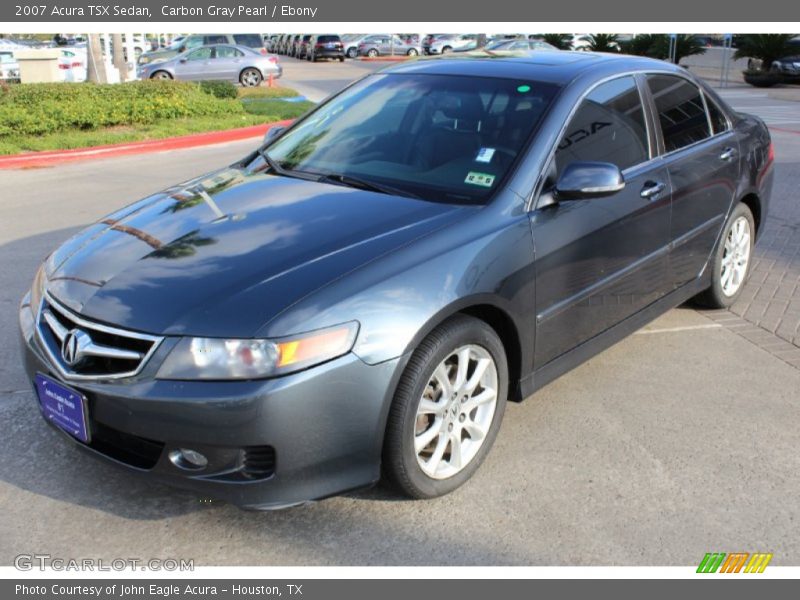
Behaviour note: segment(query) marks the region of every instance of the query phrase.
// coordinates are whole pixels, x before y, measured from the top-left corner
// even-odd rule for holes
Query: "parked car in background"
[[[297,44],[296,49],[294,56],[299,59],[305,59],[308,51],[310,42],[311,42],[312,34],[303,34],[300,38]]]
[[[138,64],[143,65],[170,59],[185,51],[207,45],[224,44],[244,46],[264,55],[268,54],[263,39],[260,34],[249,34],[195,34],[189,35],[179,42],[167,48],[143,53],[139,56]]]
[[[278,79],[282,74],[282,68],[279,64],[277,56],[272,54],[264,55],[248,47],[222,44],[215,44],[189,50],[172,58],[139,66],[138,75],[140,79],[216,80],[236,82],[246,87],[255,87],[271,76]]]
[[[307,60],[313,62],[319,59],[335,59],[343,62],[345,58],[343,43],[339,35],[333,34],[321,34],[319,35],[313,35],[309,41],[305,54]]]
[[[296,57],[299,50],[300,45],[302,41],[304,34],[295,34],[290,40],[287,54],[292,57]]]
[[[522,51],[545,50],[556,50],[558,49],[546,42],[539,40],[533,40],[523,38],[519,39],[504,39],[491,41],[479,50],[484,50],[490,52],[505,52]]]
[[[467,51],[476,49],[478,47],[480,34],[454,34],[452,35],[439,36],[428,43],[423,45],[422,49],[425,54],[432,55],[445,54],[456,51]]]
[[[9,82],[19,82],[20,76],[19,65],[12,51],[0,48],[0,81]]]
[[[82,82],[87,80],[87,55],[85,50],[73,47],[71,48],[64,48],[60,50],[59,65],[59,69],[64,81],[69,82]]]
[[[408,43],[396,35],[384,34],[382,35],[373,35],[365,38],[358,44],[358,55],[371,57],[401,55],[412,56],[416,56],[420,54],[420,47]]]
[[[770,71],[781,74],[786,82],[791,83],[800,81],[800,37],[795,37],[787,43],[793,49],[791,54],[774,61],[771,66]]]
[[[525,56],[413,61],[368,76],[344,89],[240,161],[142,199],[79,232],[45,259],[17,310],[24,367],[39,400],[28,405],[74,447],[144,477],[251,508],[280,508],[368,486],[384,476],[412,498],[433,498],[456,490],[475,474],[496,440],[508,401],[519,401],[691,297],[717,309],[731,306],[740,297],[766,217],[774,178],[774,154],[768,129],[760,119],[733,111],[709,86],[681,67],[657,60],[587,53],[531,53]],[[586,439],[585,456],[605,450],[607,441]],[[642,410],[656,429],[665,425],[643,398]],[[531,437],[545,422],[530,420],[516,432]]]
[[[342,36],[342,40],[346,57],[353,59],[358,57],[358,45],[365,39],[371,37],[372,34],[349,34]]]

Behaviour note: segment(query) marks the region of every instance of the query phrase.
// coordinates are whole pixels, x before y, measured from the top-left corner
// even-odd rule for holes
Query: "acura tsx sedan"
[[[466,56],[408,63],[369,75],[341,91],[237,163],[151,195],[89,226],[48,255],[19,309],[24,359],[44,419],[77,447],[142,474],[249,508],[279,508],[363,487],[385,478],[410,497],[429,498],[453,491],[476,472],[496,438],[507,402],[520,400],[674,306],[694,297],[708,306],[729,307],[743,290],[755,242],[766,218],[773,177],[773,149],[767,129],[757,118],[735,112],[703,83],[681,68],[650,59],[567,52],[539,52],[521,56]]]

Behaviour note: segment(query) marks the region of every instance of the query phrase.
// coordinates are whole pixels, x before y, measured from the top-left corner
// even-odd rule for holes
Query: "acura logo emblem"
[[[86,347],[92,343],[91,338],[84,332],[78,329],[71,329],[65,336],[62,342],[61,349],[61,353],[62,357],[67,364],[72,367],[79,363],[84,356],[84,351]]]

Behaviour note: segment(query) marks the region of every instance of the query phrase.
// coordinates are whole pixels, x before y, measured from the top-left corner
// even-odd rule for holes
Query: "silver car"
[[[480,35],[476,34],[454,34],[452,35],[441,35],[432,39],[429,38],[423,46],[424,53],[432,55],[448,53],[452,51],[467,51],[477,49]]]
[[[216,80],[222,80],[241,83],[243,86],[250,87],[258,86],[265,79],[270,77],[279,78],[282,74],[282,68],[278,63],[278,57],[273,54],[264,55],[245,46],[218,44],[205,46],[184,52],[172,58],[156,63],[139,65],[138,75],[140,79]]]

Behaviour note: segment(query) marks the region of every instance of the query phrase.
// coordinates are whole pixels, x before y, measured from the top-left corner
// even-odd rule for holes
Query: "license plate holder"
[[[46,419],[70,435],[87,444],[91,441],[91,434],[88,421],[88,411],[87,400],[84,395],[57,381],[38,372],[33,380],[42,413]]]

